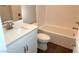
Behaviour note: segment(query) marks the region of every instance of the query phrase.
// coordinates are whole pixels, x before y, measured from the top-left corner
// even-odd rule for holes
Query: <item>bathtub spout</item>
[[[78,30],[78,28],[74,27],[71,29]]]

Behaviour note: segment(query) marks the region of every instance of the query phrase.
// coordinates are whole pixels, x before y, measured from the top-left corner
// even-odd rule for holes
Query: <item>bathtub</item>
[[[66,28],[60,27],[53,25],[52,26],[47,24],[44,25],[39,27],[39,32],[42,32],[47,34],[50,35],[51,38],[49,42],[56,44],[69,49],[73,49],[74,48],[76,43],[75,42],[76,39],[75,38],[76,36],[75,35],[77,31],[72,29],[68,29]]]

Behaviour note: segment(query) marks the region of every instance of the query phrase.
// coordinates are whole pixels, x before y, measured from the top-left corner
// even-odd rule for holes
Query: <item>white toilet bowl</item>
[[[46,49],[47,51],[47,43],[49,42],[50,38],[50,36],[46,34],[42,33],[38,33],[37,37],[38,35],[38,48],[45,51]],[[33,23],[33,25],[39,26],[38,23]]]
[[[42,50],[47,50],[47,43],[49,42],[50,38],[51,37],[46,34],[42,33],[38,33],[37,37],[38,35],[38,48]]]

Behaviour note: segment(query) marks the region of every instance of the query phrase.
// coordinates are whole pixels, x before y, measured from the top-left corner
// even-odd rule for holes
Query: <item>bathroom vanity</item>
[[[21,24],[19,25],[21,26],[18,26],[10,30],[5,31],[7,30],[4,31],[5,37],[7,48],[7,52],[10,53],[36,53],[37,51],[37,26],[32,25],[28,24],[23,24],[25,23]],[[19,23],[18,22],[18,24],[19,24]]]

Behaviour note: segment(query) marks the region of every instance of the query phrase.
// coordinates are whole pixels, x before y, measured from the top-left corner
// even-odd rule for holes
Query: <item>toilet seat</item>
[[[37,36],[39,41],[48,42],[50,40],[50,36],[49,36],[46,34],[42,33],[38,33],[38,35]]]

